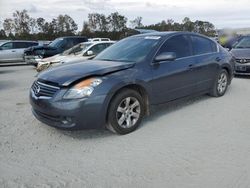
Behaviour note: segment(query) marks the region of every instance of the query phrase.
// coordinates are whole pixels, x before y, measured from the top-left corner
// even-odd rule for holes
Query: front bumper
[[[240,64],[241,63],[236,63],[235,66],[234,74],[237,75],[250,75],[250,63]]]
[[[34,95],[33,90],[30,93],[30,102],[32,106],[32,111],[35,117],[40,121],[50,126],[62,129],[72,130],[91,129],[96,129],[105,128],[106,118],[107,104],[105,104],[106,95],[99,96],[95,96],[87,98],[71,100],[57,100],[52,98],[48,99],[39,98]]]

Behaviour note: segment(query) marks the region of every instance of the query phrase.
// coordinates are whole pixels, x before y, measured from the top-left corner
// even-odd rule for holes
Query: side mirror
[[[87,52],[87,56],[91,56],[94,55],[94,52],[90,50],[88,51]]]
[[[155,57],[155,62],[168,61],[174,61],[176,58],[176,53],[172,52],[164,52],[160,54]]]

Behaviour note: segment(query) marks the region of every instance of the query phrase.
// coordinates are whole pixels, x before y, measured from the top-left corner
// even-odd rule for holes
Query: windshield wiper
[[[119,59],[121,60],[117,59],[97,59],[95,60],[108,61],[121,62],[131,62],[129,63],[133,62],[135,61],[125,60]]]
[[[107,61],[114,61],[116,60],[108,59],[98,59],[96,60]]]

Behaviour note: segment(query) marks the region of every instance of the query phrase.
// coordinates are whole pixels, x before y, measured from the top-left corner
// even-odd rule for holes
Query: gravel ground
[[[220,98],[213,98],[206,96],[198,97],[159,107],[154,114],[144,120],[141,127],[133,133],[123,136],[119,136],[103,130],[99,130],[72,132],[58,130],[45,125],[37,121],[32,115],[28,99],[29,89],[35,77],[35,72],[32,67],[25,66],[21,67],[0,67],[0,74],[0,187],[56,187],[60,188],[67,187],[116,187],[140,187],[144,188],[161,187],[179,188],[183,187],[194,188],[245,188],[250,187],[250,122],[249,118],[250,112],[250,78],[235,78],[226,95]]]

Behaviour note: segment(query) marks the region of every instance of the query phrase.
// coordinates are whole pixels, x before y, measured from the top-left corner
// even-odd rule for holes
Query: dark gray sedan
[[[171,101],[191,95],[204,94],[209,94],[212,96],[219,97],[224,95],[233,78],[234,64],[234,60],[229,52],[225,50],[214,41],[204,36],[193,33],[183,32],[158,32],[154,33],[133,36],[119,41],[103,51],[92,60],[56,67],[39,74],[38,78],[33,84],[30,91],[30,102],[32,106],[32,111],[37,119],[47,124],[58,128],[69,129],[80,129],[107,128],[114,132],[121,134],[126,134],[135,130],[139,125],[144,115],[150,114],[150,110],[153,106]]]
[[[241,38],[241,39],[234,47],[231,51],[233,55],[236,59],[235,71],[235,75],[250,75],[250,36],[245,36]]]

